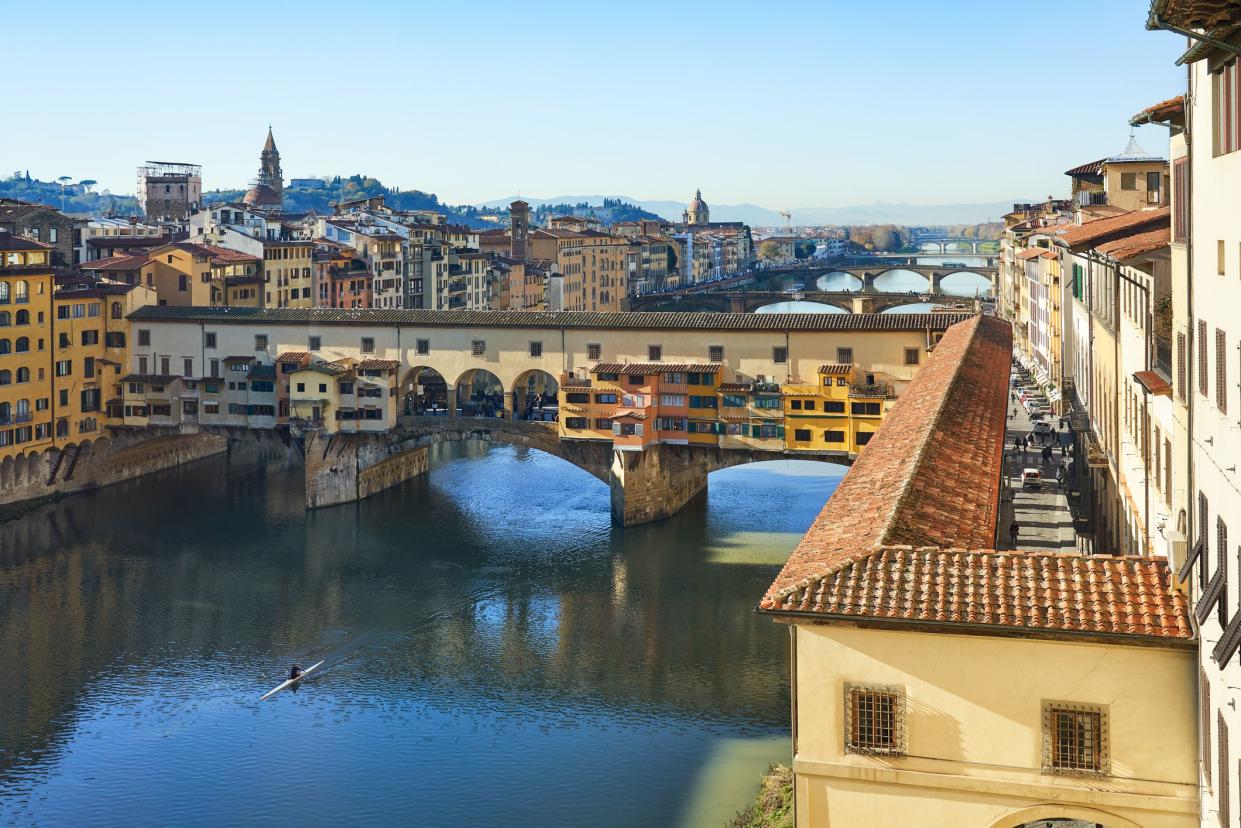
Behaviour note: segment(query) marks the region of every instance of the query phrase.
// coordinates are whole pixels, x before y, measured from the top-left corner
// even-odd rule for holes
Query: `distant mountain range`
[[[851,225],[866,224],[933,225],[971,224],[997,220],[1012,209],[1013,203],[1032,200],[1017,198],[1000,202],[932,205],[895,204],[882,202],[844,207],[813,207],[791,208],[793,225]],[[740,221],[753,226],[779,226],[785,221],[778,211],[749,203],[733,205],[712,203],[708,200],[711,218],[717,221]],[[516,196],[488,201],[478,206],[482,208],[507,207],[510,202],[519,198],[536,207],[546,204],[577,204],[583,202],[593,205],[602,205],[605,195],[565,195],[548,198],[535,198],[527,196]],[[668,200],[646,200],[625,196],[605,196],[610,199],[619,199],[671,220],[679,220],[688,203]]]

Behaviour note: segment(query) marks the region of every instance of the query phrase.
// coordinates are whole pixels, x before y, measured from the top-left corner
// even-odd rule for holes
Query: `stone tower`
[[[260,171],[259,175],[260,183],[269,187],[282,201],[283,191],[283,179],[279,153],[274,142],[274,139],[270,125],[268,135],[260,157]]]
[[[510,203],[510,211],[511,259],[518,261],[526,261],[528,254],[528,239],[530,215],[529,204],[521,200]]]

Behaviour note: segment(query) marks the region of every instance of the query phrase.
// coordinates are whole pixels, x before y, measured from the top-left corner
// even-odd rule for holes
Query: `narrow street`
[[[1042,445],[1035,436],[1029,450],[1024,453],[1014,451],[1015,440],[1033,434],[1033,425],[1024,406],[1010,395],[1005,455],[1005,471],[1013,496],[1011,514],[1004,519],[1009,522],[1015,519],[1020,528],[1016,547],[1008,542],[1007,524],[1003,528],[1000,548],[1046,551],[1076,551],[1076,539],[1065,490],[1057,483],[1057,468],[1066,458],[1061,455],[1060,439],[1067,441],[1067,432],[1055,431],[1047,437],[1047,443],[1053,447],[1050,464],[1042,460]],[[1024,468],[1040,469],[1042,480],[1039,488],[1023,488],[1021,475]],[[1059,422],[1053,417],[1049,420],[1054,430]]]

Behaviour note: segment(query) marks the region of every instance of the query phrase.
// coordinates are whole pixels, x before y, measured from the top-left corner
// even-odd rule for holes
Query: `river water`
[[[461,443],[437,448],[431,473],[358,504],[305,513],[300,471],[244,468],[217,458],[44,506],[0,526],[0,825],[257,824],[291,817],[314,824],[529,825],[718,825],[751,800],[764,767],[789,756],[787,633],[753,612],[759,596],[841,477],[843,467],[805,462],[749,465],[712,474],[709,492],[670,520],[626,530],[611,527],[607,486],[563,461],[532,450]],[[321,661],[327,665],[296,691],[258,702],[292,664]]]

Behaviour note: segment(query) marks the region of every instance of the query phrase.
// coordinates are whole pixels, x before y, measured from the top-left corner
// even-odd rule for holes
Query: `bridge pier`
[[[707,487],[707,476],[711,468],[711,452],[688,446],[659,444],[640,451],[614,451],[610,484],[613,523],[628,527],[643,524],[671,516]]]

